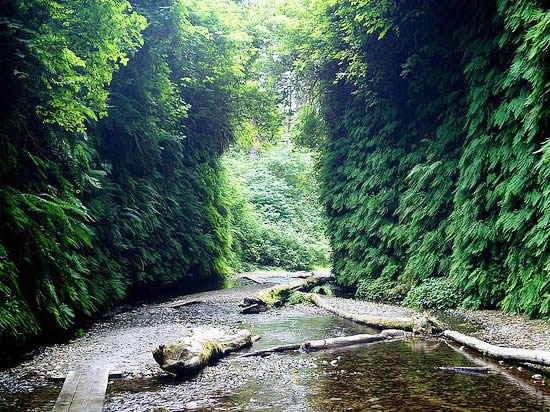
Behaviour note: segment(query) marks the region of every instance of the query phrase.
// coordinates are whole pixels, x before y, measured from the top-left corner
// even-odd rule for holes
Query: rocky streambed
[[[269,410],[279,411],[410,410],[459,410],[494,411],[506,408],[512,410],[550,410],[550,395],[544,382],[531,379],[533,373],[513,365],[498,365],[500,372],[481,376],[445,373],[439,370],[438,366],[460,366],[477,365],[478,356],[461,350],[438,339],[411,339],[309,354],[299,353],[275,354],[267,357],[243,358],[229,357],[204,370],[194,378],[183,380],[175,379],[161,370],[151,356],[151,350],[157,345],[176,341],[197,326],[215,327],[231,333],[244,327],[263,338],[253,346],[257,350],[274,345],[362,333],[377,333],[372,330],[335,317],[311,305],[289,306],[258,314],[240,315],[238,302],[267,285],[241,280],[237,287],[192,295],[200,303],[173,309],[151,304],[124,308],[96,323],[80,339],[64,344],[45,347],[31,359],[0,373],[0,411],[50,411],[62,385],[47,380],[49,374],[62,374],[79,367],[105,366],[122,372],[123,378],[113,380],[109,383],[104,411],[147,411],[162,407],[171,411],[194,410]],[[366,310],[390,317],[407,314],[407,309],[342,300],[339,304]],[[278,282],[285,280],[284,273],[269,279]]]

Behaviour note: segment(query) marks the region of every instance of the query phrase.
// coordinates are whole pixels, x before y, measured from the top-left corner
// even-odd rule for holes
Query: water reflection
[[[550,410],[548,401],[541,392],[538,398],[524,391],[520,386],[512,384],[500,373],[476,376],[443,372],[436,368],[443,366],[476,366],[460,353],[436,340],[412,340],[410,341],[387,342],[340,353],[337,367],[326,367],[314,374],[303,377],[302,384],[310,388],[307,399],[309,407],[313,410],[351,410],[426,411],[442,410],[447,411],[499,411],[503,410],[524,411],[539,411]],[[319,360],[329,362],[334,359],[334,354],[322,354]]]

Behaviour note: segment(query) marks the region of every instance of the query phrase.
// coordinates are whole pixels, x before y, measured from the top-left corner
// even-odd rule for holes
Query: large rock
[[[251,333],[247,330],[242,330],[235,334],[227,334],[217,329],[208,329],[198,328],[189,336],[176,343],[165,345],[161,345],[153,350],[153,357],[163,370],[174,374],[180,376],[190,375],[195,374],[208,365],[231,353],[252,345]]]

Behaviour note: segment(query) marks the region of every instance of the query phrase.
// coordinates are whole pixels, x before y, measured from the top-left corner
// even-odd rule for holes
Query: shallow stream
[[[107,410],[146,410],[143,404],[166,407],[172,411],[192,409],[198,410],[343,411],[381,410],[388,411],[550,411],[550,396],[545,390],[527,382],[528,373],[499,367],[502,372],[485,375],[467,375],[439,371],[439,366],[479,366],[479,360],[472,354],[465,354],[437,339],[429,340],[417,339],[382,343],[311,354],[294,353],[278,354],[266,358],[228,359],[211,368],[229,368],[238,374],[222,374],[221,379],[228,378],[227,384],[204,397],[184,402],[186,389],[195,390],[195,383],[208,385],[210,379],[197,378],[191,382],[178,382],[153,379],[113,383]],[[273,317],[259,318],[256,323],[242,325],[263,338],[255,346],[255,350],[286,343],[300,342],[311,339],[377,332],[328,315],[313,315],[309,313],[283,310]]]
[[[163,375],[127,377],[109,383],[104,411],[147,411],[153,408],[167,408],[172,412],[185,410],[254,411],[258,410],[281,411],[500,411],[550,411],[550,393],[546,387],[529,379],[533,372],[519,371],[514,366],[491,363],[496,371],[486,375],[470,375],[450,373],[439,370],[439,366],[474,366],[487,365],[478,356],[453,347],[438,339],[409,339],[307,354],[297,352],[272,355],[264,358],[238,358],[233,356],[209,367],[195,378],[182,381]],[[245,327],[263,338],[254,345],[254,350],[281,344],[361,333],[378,333],[372,330],[315,310],[302,307],[288,307],[247,317],[239,324],[238,308],[225,304],[217,306],[203,304],[184,310],[199,310],[217,322],[232,318],[233,326]],[[50,411],[62,384],[49,384],[29,391],[23,390],[16,393],[0,393],[0,411]],[[222,310],[230,310],[234,317],[228,317]],[[28,376],[18,376],[21,380],[33,378]]]

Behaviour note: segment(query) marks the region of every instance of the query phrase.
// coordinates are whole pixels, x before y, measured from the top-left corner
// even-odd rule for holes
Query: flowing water
[[[473,354],[465,353],[438,339],[429,340],[415,339],[400,341],[386,342],[301,356],[314,358],[315,368],[304,368],[294,372],[293,384],[290,388],[278,387],[277,383],[244,385],[238,392],[224,399],[218,407],[236,407],[243,410],[262,409],[267,403],[279,410],[298,410],[298,407],[314,411],[350,411],[373,410],[400,411],[503,411],[550,411],[550,393],[525,381],[526,375],[500,367],[494,368],[500,372],[473,375],[442,372],[439,366],[479,366],[480,360]],[[284,320],[253,326],[254,331],[264,336],[270,336],[269,342],[264,342],[264,346],[289,342],[297,342],[310,338],[318,338],[366,332],[362,328],[345,321],[329,317],[321,317]]]
[[[253,361],[228,360],[212,368],[233,368],[240,372],[236,378],[232,375],[224,388],[203,395],[195,394],[194,402],[184,402],[186,390],[195,390],[194,383],[209,385],[210,378],[177,383],[172,381],[145,380],[113,386],[111,395],[125,400],[125,406],[111,404],[110,410],[139,410],[140,404],[168,407],[171,411],[191,409],[201,410],[338,411],[503,411],[550,411],[550,396],[542,389],[532,385],[518,372],[499,367],[500,372],[486,375],[471,375],[450,373],[439,370],[439,366],[479,366],[479,360],[472,354],[464,354],[437,339],[430,340],[416,339],[381,343],[311,354],[287,353]],[[297,311],[286,314],[284,310],[276,316],[269,316],[254,323],[242,325],[263,337],[254,349],[330,336],[341,336],[374,331],[328,315],[314,315]]]

